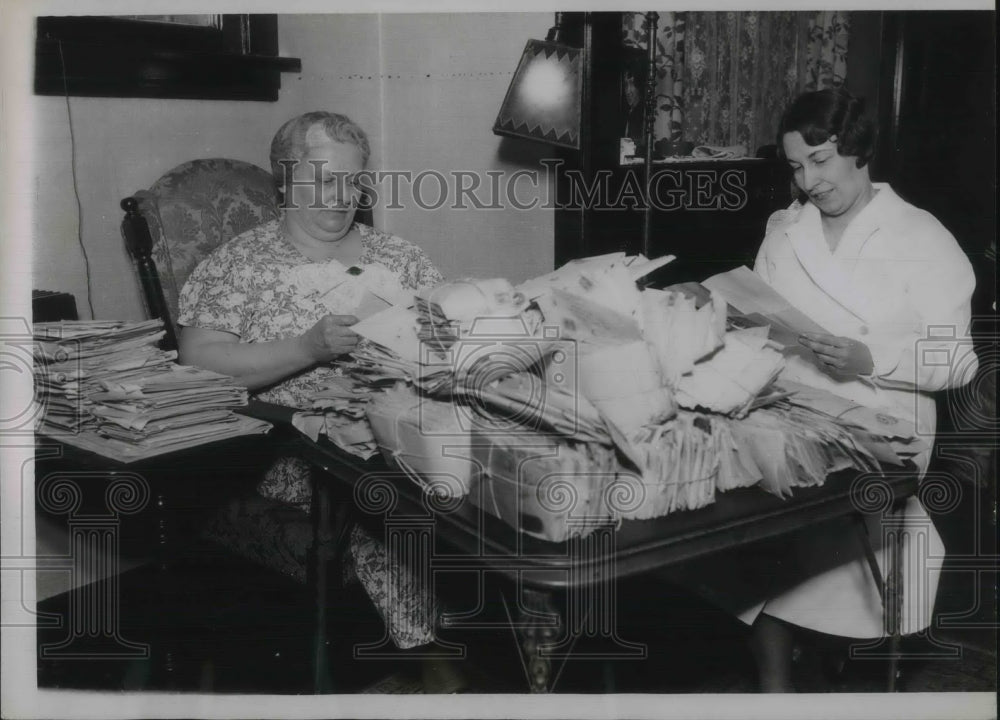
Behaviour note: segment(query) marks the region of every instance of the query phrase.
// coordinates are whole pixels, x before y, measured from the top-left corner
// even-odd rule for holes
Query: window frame
[[[222,15],[221,28],[100,16],[47,16],[37,18],[34,90],[37,95],[138,98],[277,101],[283,72],[301,72],[301,59],[278,56],[277,15]]]

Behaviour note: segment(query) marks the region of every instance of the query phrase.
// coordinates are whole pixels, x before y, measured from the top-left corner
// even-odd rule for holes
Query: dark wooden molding
[[[895,177],[898,163],[896,156],[899,130],[899,102],[901,95],[902,72],[904,57],[903,15],[885,11],[882,15],[881,29],[882,33],[882,52],[879,69],[879,95],[877,99],[877,124],[879,133],[877,151],[872,163],[872,172],[874,180],[890,180]]]
[[[41,17],[37,19],[36,53],[34,88],[36,94],[100,97],[135,97],[277,101],[282,72],[301,72],[301,60],[278,56],[277,17],[273,15],[224,15],[221,28],[189,26],[98,16],[76,17]]]

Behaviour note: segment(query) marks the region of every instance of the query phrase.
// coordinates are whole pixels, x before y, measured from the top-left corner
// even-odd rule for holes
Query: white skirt
[[[932,521],[916,497],[909,497],[898,513],[864,515],[864,526],[851,516],[814,526],[781,538],[779,551],[764,558],[747,558],[745,554],[720,553],[662,573],[670,580],[693,591],[750,625],[761,612],[799,626],[820,632],[852,638],[878,638],[887,634],[881,599],[864,548],[862,533],[867,532],[883,579],[888,565],[887,538],[891,535],[902,538],[901,566],[902,610],[900,630],[904,635],[924,630],[930,625],[945,552],[943,543]],[[920,458],[921,476],[928,458]]]

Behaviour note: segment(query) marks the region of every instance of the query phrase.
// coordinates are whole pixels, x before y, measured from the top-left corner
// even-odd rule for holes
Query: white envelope
[[[392,306],[360,321],[350,328],[357,334],[392,351],[402,358],[415,363],[420,361],[420,341],[418,337],[419,322],[417,313],[403,306]]]

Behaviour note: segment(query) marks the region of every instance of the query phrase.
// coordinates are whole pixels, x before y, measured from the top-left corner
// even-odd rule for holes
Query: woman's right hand
[[[339,315],[327,314],[300,338],[304,348],[308,356],[316,363],[329,361],[354,350],[359,341],[360,337],[348,327],[359,321],[354,315]]]

